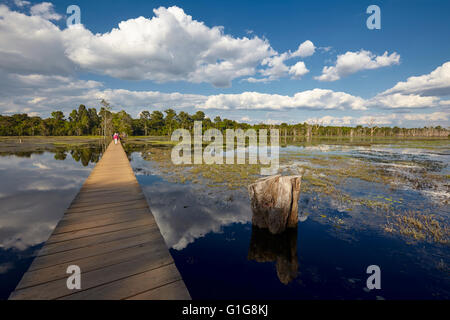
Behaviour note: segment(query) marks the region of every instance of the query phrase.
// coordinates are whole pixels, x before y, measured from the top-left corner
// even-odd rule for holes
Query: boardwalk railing
[[[170,254],[121,144],[111,143],[101,159],[95,167],[50,237],[35,259],[9,299],[169,299],[190,299],[190,296]],[[68,267],[74,265],[80,268],[81,289],[69,289],[67,283],[71,274],[67,273]]]

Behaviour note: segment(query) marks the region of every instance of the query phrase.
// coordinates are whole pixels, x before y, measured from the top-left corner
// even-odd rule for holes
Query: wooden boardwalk
[[[14,291],[9,298],[14,300],[33,299],[47,300],[56,299],[191,299],[189,294],[169,252],[134,174],[121,144],[115,145],[111,143],[101,159],[95,167],[52,234],[31,265]],[[78,265],[81,270],[81,289],[69,290],[66,283],[69,276],[66,272],[69,265]]]

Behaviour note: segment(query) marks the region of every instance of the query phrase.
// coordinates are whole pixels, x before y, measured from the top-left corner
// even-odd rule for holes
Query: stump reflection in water
[[[297,240],[297,227],[293,228],[287,228],[283,233],[274,235],[267,229],[263,229],[253,226],[252,229],[252,233],[248,255],[248,260],[253,260],[257,262],[276,262],[276,266],[278,278],[283,284],[287,284],[296,278],[298,274]]]

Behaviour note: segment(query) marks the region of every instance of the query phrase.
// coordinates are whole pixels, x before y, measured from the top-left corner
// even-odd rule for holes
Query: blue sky
[[[246,122],[319,122],[324,124],[349,125],[363,124],[373,119],[380,125],[422,126],[427,125],[449,125],[450,91],[450,62],[449,20],[450,2],[446,1],[218,1],[121,1],[54,1],[50,3],[35,1],[7,0],[0,12],[0,74],[6,83],[0,91],[0,113],[26,112],[47,116],[51,110],[60,109],[67,111],[81,103],[97,107],[99,96],[109,99],[117,109],[123,108],[136,117],[142,109],[163,110],[169,107],[190,112],[202,110],[210,117],[218,115]],[[73,3],[81,8],[81,30],[70,30],[66,25],[66,8]],[[366,8],[374,3],[381,8],[381,30],[368,30]],[[305,42],[314,48],[313,53],[296,49]],[[143,20],[136,24],[134,19],[142,16]],[[223,27],[218,36],[215,31],[219,26]],[[196,22],[202,22],[204,27],[197,27]],[[27,31],[35,36],[23,36]],[[263,82],[248,82],[256,78]],[[299,62],[298,69],[291,68]],[[324,67],[331,68],[327,74]]]

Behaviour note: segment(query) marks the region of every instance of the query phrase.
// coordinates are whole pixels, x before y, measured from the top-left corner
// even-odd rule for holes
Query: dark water
[[[300,220],[297,228],[277,236],[252,227],[249,200],[245,190],[229,190],[222,188],[211,188],[188,182],[174,182],[161,172],[153,161],[145,160],[143,156],[146,146],[137,146],[129,154],[132,166],[147,197],[159,227],[191,295],[195,299],[408,299],[446,299],[450,297],[449,249],[448,244],[411,240],[397,234],[386,233],[383,228],[386,219],[381,210],[359,207],[351,211],[332,197],[310,191],[301,193],[299,205]],[[101,154],[99,147],[93,146],[79,149],[22,153],[18,156],[12,153],[0,157],[0,299],[6,299],[30,264],[34,255],[47,239]],[[312,157],[319,155],[349,155],[357,160],[394,164],[393,168],[400,170],[402,174],[413,174],[409,167],[404,173],[396,161],[414,161],[440,174],[448,175],[449,150],[421,150],[384,146],[377,149],[362,147],[344,147],[325,144],[309,148],[291,146],[282,149],[282,153],[297,152],[307,153]],[[393,189],[385,185],[350,178],[341,188],[353,197],[401,199],[394,210],[432,208],[432,212],[448,222],[449,212],[447,206],[442,204],[448,190],[446,186],[439,184],[430,189],[408,187]],[[366,287],[368,265],[378,265],[381,270],[381,289],[369,291]],[[301,155],[293,161],[304,162],[309,156]]]

